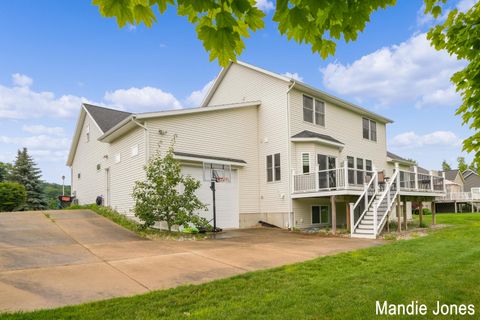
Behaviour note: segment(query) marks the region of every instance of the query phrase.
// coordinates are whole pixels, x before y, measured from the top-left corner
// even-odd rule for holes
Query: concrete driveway
[[[146,240],[102,217],[88,210],[0,213],[0,311],[27,310],[56,307],[121,296],[128,296],[185,284],[195,284],[226,277],[250,271],[303,261],[320,256],[381,244],[380,241],[338,238],[328,238],[311,235],[294,234],[283,230],[269,229],[253,229],[228,231],[216,239],[192,241],[158,240]]]

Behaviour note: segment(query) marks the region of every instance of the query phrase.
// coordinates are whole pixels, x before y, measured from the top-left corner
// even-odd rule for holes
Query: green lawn
[[[375,300],[396,303],[408,303],[415,299],[432,309],[437,300],[450,304],[475,304],[476,318],[480,312],[480,214],[459,214],[455,215],[437,214],[437,223],[454,225],[448,228],[432,231],[430,235],[406,241],[396,241],[386,245],[317,259],[311,261],[264,271],[254,272],[197,286],[185,286],[128,298],[119,298],[76,306],[24,314],[4,315],[7,319],[153,319],[159,318],[174,319],[354,319],[362,318],[371,319],[375,316]],[[426,216],[425,221],[430,222],[432,216]]]

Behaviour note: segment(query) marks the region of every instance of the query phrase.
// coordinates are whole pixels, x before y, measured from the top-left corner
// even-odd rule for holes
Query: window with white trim
[[[271,155],[267,155],[266,158],[266,168],[267,182],[278,181],[282,180],[281,179],[281,168],[280,157],[280,153],[276,153],[278,154]]]
[[[306,95],[303,95],[303,117],[304,121],[321,126],[325,126],[325,104],[324,102]]]
[[[302,153],[302,173],[310,173],[310,154],[308,153]]]
[[[131,149],[131,157],[137,156],[139,153],[139,149],[138,144],[136,144],[132,146]]]
[[[116,163],[120,163],[121,161],[121,155],[122,154],[118,153],[116,154],[115,154],[114,158],[114,162]]]
[[[373,141],[377,141],[377,135],[376,122],[370,119],[366,118],[362,118],[362,128],[363,138],[366,139]]]
[[[311,215],[312,213],[311,219],[311,223],[314,224],[326,225],[330,223],[329,205],[320,205],[318,206],[312,206],[312,210]]]

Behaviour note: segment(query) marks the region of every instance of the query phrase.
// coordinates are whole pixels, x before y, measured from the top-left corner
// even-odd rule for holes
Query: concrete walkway
[[[56,307],[121,296],[128,296],[185,284],[195,284],[226,277],[250,271],[303,261],[320,256],[381,244],[381,241],[338,238],[327,238],[310,235],[294,234],[283,230],[265,229],[253,229],[228,231],[216,239],[192,241],[156,240],[146,240],[102,217],[88,210],[56,211],[9,213],[0,213],[0,311],[27,310]]]

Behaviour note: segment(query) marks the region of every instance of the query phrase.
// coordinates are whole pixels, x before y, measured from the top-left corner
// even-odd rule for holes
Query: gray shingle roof
[[[458,169],[454,169],[452,170],[448,170],[444,171],[445,173],[445,177],[447,180],[454,181],[456,177],[458,174],[459,170]]]
[[[131,115],[131,113],[97,106],[83,103],[84,106],[104,133],[113,127],[126,118]]]
[[[344,144],[343,143],[336,139],[330,136],[313,132],[306,130],[303,131],[291,137],[292,138],[317,138],[340,144]]]
[[[214,160],[231,162],[244,163],[246,164],[246,161],[239,159],[230,158],[224,157],[211,156],[195,154],[190,153],[180,152],[175,151],[174,154],[178,156],[190,157],[194,158],[207,159]]]
[[[394,160],[403,161],[411,162],[410,160],[406,159],[395,154],[391,152],[387,151],[387,156],[392,159]]]

